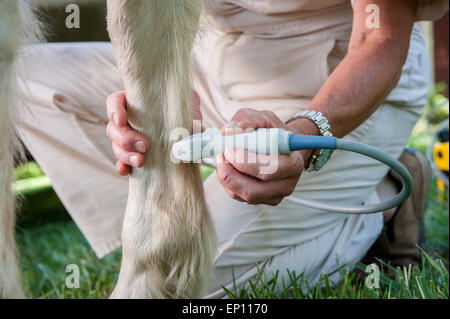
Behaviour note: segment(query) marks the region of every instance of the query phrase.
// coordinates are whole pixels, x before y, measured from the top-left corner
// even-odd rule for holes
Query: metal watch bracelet
[[[318,111],[306,110],[297,113],[284,123],[287,124],[294,120],[302,118],[306,118],[312,121],[317,127],[319,131],[322,136],[333,136],[331,132],[330,126],[328,120],[322,113]],[[307,171],[318,171],[324,166],[331,156],[334,150],[320,149],[319,152],[314,152],[311,158],[310,165]]]

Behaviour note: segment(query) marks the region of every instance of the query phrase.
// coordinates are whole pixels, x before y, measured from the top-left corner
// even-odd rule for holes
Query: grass
[[[438,192],[435,182],[431,188],[428,204],[424,221],[425,225],[426,241],[426,246],[429,251],[434,251],[444,256],[448,259],[449,253],[449,205],[448,190],[443,202],[438,199]]]
[[[54,205],[59,206],[59,210],[38,219],[22,218],[17,230],[17,239],[20,250],[23,278],[27,296],[38,298],[106,298],[111,292],[117,279],[121,256],[119,250],[101,260],[97,258],[83,236],[59,203],[54,197]],[[324,274],[317,285],[308,288],[301,276],[292,272],[288,281],[280,287],[276,285],[277,278],[268,278],[262,276],[250,282],[250,289],[229,291],[230,298],[296,298],[300,299],[321,298],[354,298],[358,299],[377,298],[448,298],[448,262],[443,257],[425,254],[422,269],[414,268],[406,271],[387,269],[386,276],[382,281],[380,289],[368,289],[363,280],[358,280],[354,273],[343,271],[343,280],[333,286]],[[448,196],[444,205],[433,198],[436,190],[434,186],[425,222],[428,248],[441,254],[448,256]],[[66,289],[65,281],[67,277],[66,268],[70,264],[78,264],[80,271],[80,289]],[[212,171],[203,167],[202,172],[204,176]],[[395,279],[389,280],[387,275],[393,272]]]
[[[27,296],[35,298],[107,298],[114,287],[120,266],[121,254],[119,250],[100,260],[96,256],[59,201],[50,184],[36,164],[32,163],[20,167],[16,172],[19,182],[15,184],[15,190],[24,197],[17,230],[17,240],[20,251],[24,285]],[[384,265],[381,278],[381,285],[379,289],[368,289],[363,278],[359,278],[356,273],[342,270],[342,281],[338,283],[331,283],[327,275],[322,275],[319,282],[313,286],[309,286],[302,280],[303,276],[294,272],[281,285],[277,285],[277,275],[269,279],[263,274],[250,281],[247,289],[234,288],[226,293],[232,298],[291,298],[302,299],[325,298],[379,299],[422,298],[449,298],[448,254],[449,250],[449,222],[448,191],[443,202],[439,200],[437,187],[434,182],[430,194],[425,220],[425,227],[428,252],[423,254],[423,268],[391,269],[388,265]],[[424,130],[423,122],[419,122],[410,140],[410,145],[423,152],[429,143],[429,138]],[[80,289],[67,289],[65,282],[68,275],[65,268],[70,264],[77,264],[80,270]],[[212,168],[202,167],[203,179],[213,172]],[[366,266],[358,263],[357,267],[364,271]]]
[[[303,274],[298,275],[294,272],[289,272],[287,280],[282,279],[280,284],[278,278],[278,273],[269,279],[265,275],[260,273],[257,278],[248,282],[249,288],[241,289],[235,287],[231,290],[226,290],[229,297],[235,299],[276,299],[283,298],[306,299],[449,299],[449,283],[448,264],[441,258],[433,258],[424,252],[422,268],[414,267],[393,269],[386,265],[387,270],[380,277],[380,288],[372,289],[366,285],[365,280],[360,280],[354,272],[341,270],[342,280],[338,283],[332,283],[326,274],[321,275],[317,284],[310,286],[303,278]],[[359,262],[357,266],[362,272],[366,269],[365,265]]]
[[[47,223],[18,229],[18,241],[20,249],[22,273],[26,296],[37,298],[105,298],[109,295],[117,279],[121,256],[119,251],[113,253],[101,260],[98,259],[76,226],[72,221],[55,221]],[[68,274],[65,268],[72,263],[78,265],[80,270],[80,289],[67,289],[65,283]]]
[[[444,200],[439,200],[439,192],[434,178],[430,191],[425,217],[425,227],[427,244],[427,248],[432,251],[435,251],[443,255],[448,259],[449,245],[449,206],[448,189],[444,195]],[[430,104],[437,105],[441,105],[441,107],[435,109],[435,112],[430,112],[429,106],[425,114],[416,125],[409,140],[408,146],[413,148],[425,154],[432,140],[430,135],[426,117],[430,117],[431,126],[433,130],[443,121],[448,119],[449,110],[448,100],[441,95],[432,92],[430,99]],[[438,85],[434,89],[438,92],[443,90],[444,88]],[[433,120],[435,124],[433,126]]]

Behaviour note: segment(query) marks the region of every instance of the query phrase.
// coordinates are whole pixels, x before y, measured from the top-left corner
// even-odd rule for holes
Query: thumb
[[[194,90],[191,91],[192,107],[192,116],[193,120],[197,120],[201,121],[202,119],[202,114],[200,108],[200,98],[198,93]]]

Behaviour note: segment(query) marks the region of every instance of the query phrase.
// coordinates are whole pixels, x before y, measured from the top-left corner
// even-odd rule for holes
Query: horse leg
[[[202,182],[197,164],[175,164],[170,160],[171,133],[175,128],[191,128],[191,95],[189,81],[189,58],[199,21],[201,9],[200,0],[108,0],[108,27],[119,69],[125,84],[131,126],[150,138],[151,148],[143,168],[133,170],[129,183],[129,195],[122,233],[123,255],[121,268],[117,285],[112,295],[113,298],[190,298],[201,297],[212,275],[216,238],[204,197]]]
[[[0,298],[20,298],[24,297],[21,286],[20,275],[16,254],[15,241],[15,224],[14,201],[11,186],[14,174],[13,157],[18,145],[13,124],[15,116],[15,104],[19,99],[19,90],[16,80],[23,63],[19,49],[22,45],[35,42],[39,37],[40,25],[30,4],[24,0],[1,0],[0,5]]]

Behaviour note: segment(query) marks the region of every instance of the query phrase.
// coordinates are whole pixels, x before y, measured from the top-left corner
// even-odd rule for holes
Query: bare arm
[[[333,134],[339,137],[344,136],[362,124],[377,108],[397,84],[408,53],[411,33],[416,16],[417,2],[409,0],[380,0],[375,2],[380,8],[380,29],[370,29],[366,27],[366,7],[374,0],[356,0],[354,7],[354,17],[353,30],[348,53],[320,90],[308,109],[320,111],[329,119]],[[258,164],[244,164],[234,163],[233,159],[240,150],[234,150],[223,155],[231,163],[220,163],[217,167],[218,180],[232,198],[250,203],[277,205],[286,196],[292,193],[302,173],[303,164],[309,161],[312,151],[308,150],[293,153],[292,156],[279,156],[279,166],[277,172],[268,176],[258,174],[259,170]],[[318,128],[308,119],[298,119],[285,126],[274,114],[248,109],[244,109],[237,112],[233,119],[237,127],[244,129],[264,127],[284,127],[298,134],[319,135]]]
[[[375,2],[380,8],[380,28],[367,28],[366,23],[367,15],[366,8],[369,4],[373,4],[374,0],[356,0],[354,6],[354,13],[353,30],[347,55],[331,75],[311,103],[309,109],[320,111],[329,119],[333,134],[339,137],[344,136],[362,124],[377,108],[381,104],[396,85],[401,74],[402,67],[406,60],[410,41],[410,36],[416,16],[417,6],[417,1],[405,0],[380,0]],[[307,126],[310,134],[317,134],[315,127],[305,123],[310,120],[303,119],[291,122],[290,127],[294,130],[304,130],[303,126]]]

